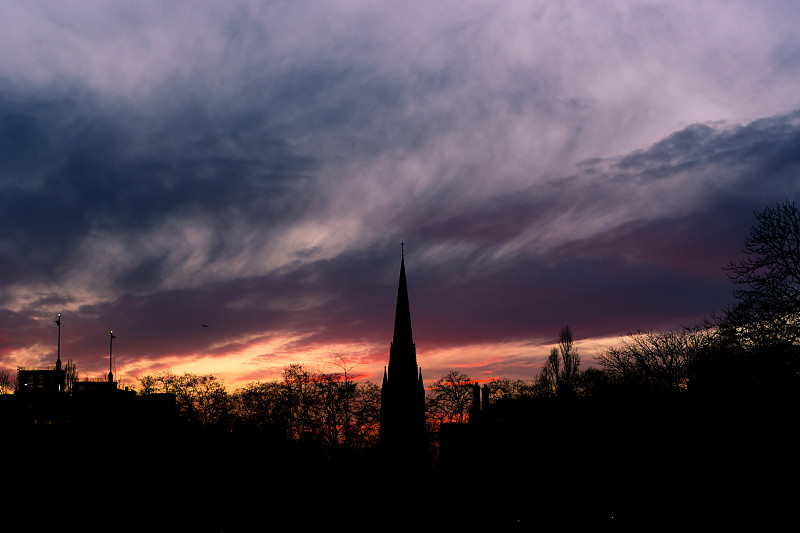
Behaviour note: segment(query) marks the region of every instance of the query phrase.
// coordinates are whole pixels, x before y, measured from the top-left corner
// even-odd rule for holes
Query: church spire
[[[404,260],[404,244],[402,242],[400,274],[397,296],[393,338],[390,348],[388,368],[384,369],[384,376],[381,392],[381,416],[380,435],[382,447],[396,459],[411,462],[419,461],[424,452],[425,434],[425,401],[421,370],[417,365],[415,346],[412,333],[408,292]]]
[[[412,364],[416,367],[416,358],[411,323],[409,302],[404,261],[404,253],[401,252],[401,258],[400,277],[398,287],[394,328],[392,344],[394,349],[390,355],[390,367],[393,363],[403,366],[407,364]],[[392,361],[393,352],[397,352],[410,355],[410,360],[401,362],[396,360]]]

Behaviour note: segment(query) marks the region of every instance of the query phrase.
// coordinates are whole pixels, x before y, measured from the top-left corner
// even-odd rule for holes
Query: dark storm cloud
[[[2,234],[2,274],[6,284],[21,280],[58,279],[68,268],[79,268],[96,258],[76,256],[76,248],[96,231],[114,234],[123,244],[126,238],[159,230],[159,224],[171,216],[199,217],[219,227],[210,244],[208,262],[225,253],[224,228],[238,214],[268,233],[273,227],[288,225],[314,201],[307,173],[315,165],[312,159],[295,155],[287,144],[237,116],[214,121],[190,110],[178,109],[153,126],[142,123],[142,118],[130,110],[109,110],[91,101],[33,99],[7,96],[0,101],[0,159],[2,167],[0,223],[5,229]],[[128,257],[130,263],[115,265],[112,274],[120,289],[158,286],[159,270],[165,268],[166,251],[159,250],[154,257]]]
[[[554,179],[508,194],[482,199],[455,212],[447,207],[446,195],[423,200],[406,212],[398,221],[416,236],[436,242],[451,241],[486,246],[508,242],[523,234],[535,233],[530,243],[533,247],[549,249],[549,234],[558,234],[556,244],[596,236],[595,241],[604,241],[607,233],[647,224],[652,220],[673,217],[679,228],[690,227],[691,242],[701,246],[694,232],[707,226],[719,228],[720,220],[749,219],[753,211],[779,199],[794,197],[800,188],[800,111],[738,126],[696,124],[670,135],[649,148],[622,157],[602,160],[589,160],[581,164],[577,173],[565,178]],[[671,241],[676,236],[667,234]]]
[[[693,125],[646,149],[620,158],[586,162],[574,176],[527,188],[513,195],[498,195],[464,208],[449,205],[446,193],[419,203],[398,222],[398,233],[408,233],[411,244],[407,261],[416,335],[422,349],[530,338],[548,339],[566,322],[582,337],[615,335],[638,329],[687,325],[728,302],[729,286],[721,268],[738,250],[754,210],[780,197],[795,195],[800,164],[797,113],[736,127]],[[348,249],[329,259],[292,263],[264,275],[239,277],[178,289],[153,291],[169,262],[166,257],[142,258],[121,270],[120,295],[102,303],[82,306],[70,320],[72,333],[65,346],[90,364],[102,366],[105,357],[102,325],[125,332],[126,361],[157,360],[163,353],[187,357],[223,355],[276,335],[301,334],[295,349],[357,340],[378,347],[389,341],[398,253],[386,241],[382,245]],[[87,219],[104,217],[115,227],[147,232],[159,213],[198,209],[213,219],[229,209],[257,209],[246,196],[261,188],[238,176],[229,181],[205,158],[198,156],[197,167],[211,176],[205,182],[196,178],[198,172],[164,172],[167,183],[145,181],[141,185],[122,183],[99,191],[77,190],[73,208]],[[671,215],[658,208],[659,196],[638,190],[644,183],[665,182],[691,201],[687,208]],[[46,187],[16,190],[17,199],[29,194],[52,211],[64,202],[64,195],[46,193]],[[71,233],[54,217],[51,224],[65,235],[52,241],[69,250],[68,243],[85,237],[80,228]],[[28,312],[39,314],[54,307],[52,294],[28,306]],[[28,331],[33,327],[27,313],[17,313],[6,320]],[[283,182],[301,178],[276,172],[279,191],[294,203]],[[466,244],[466,250],[443,255],[439,248],[450,243]],[[50,236],[26,223],[29,236],[47,240]],[[63,165],[47,176],[72,176]],[[124,206],[119,191],[132,195],[132,206]],[[275,214],[255,212],[252,219],[267,220]],[[37,266],[27,262],[26,276]],[[168,162],[180,170],[185,162]]]
[[[784,198],[797,198],[800,188],[800,113],[796,112],[739,126],[691,125],[646,149],[619,158],[587,162],[569,179],[556,180],[508,195],[491,198],[456,213],[448,210],[445,202],[430,201],[403,219],[416,247],[447,250],[439,261],[425,257],[418,299],[422,300],[417,315],[429,342],[451,344],[495,341],[505,338],[548,337],[558,330],[560,322],[571,323],[582,337],[615,335],[642,329],[677,327],[699,323],[704,317],[730,303],[730,287],[722,267],[739,255],[743,240],[753,220],[753,212]]]
[[[619,160],[615,167],[626,173],[638,174],[644,179],[655,179],[675,176],[680,173],[711,169],[718,177],[724,172],[737,175],[739,180],[758,181],[761,186],[768,183],[782,187],[796,170],[800,159],[800,112],[796,111],[790,114],[758,120],[746,125],[730,127],[696,124],[673,134],[646,150],[638,151]]]

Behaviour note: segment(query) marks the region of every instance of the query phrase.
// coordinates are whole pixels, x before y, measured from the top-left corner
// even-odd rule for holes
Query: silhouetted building
[[[52,424],[61,422],[65,419],[66,377],[66,370],[62,368],[60,356],[53,367],[30,368],[18,367],[17,376],[17,385],[13,401],[6,406],[4,416],[10,416],[14,423],[31,424]]]
[[[425,449],[425,395],[421,370],[417,365],[415,345],[412,334],[409,303],[404,261],[404,254],[401,254],[401,263],[393,338],[390,348],[388,369],[385,368],[381,392],[381,414],[380,439],[382,448],[394,457],[414,461],[419,460]]]
[[[118,390],[118,383],[104,378],[102,379],[85,379],[81,381],[75,381],[72,386],[73,395],[77,394],[96,393],[112,393]]]
[[[17,384],[17,393],[64,393],[66,385],[66,370],[62,368],[60,357],[53,367],[31,368],[18,367]]]
[[[66,370],[62,368],[62,364],[60,356],[61,332],[61,314],[58,314],[58,318],[54,321],[58,328],[57,359],[53,367],[35,368],[30,368],[18,367],[16,392],[24,394],[31,393],[39,393],[56,394],[65,392],[66,388]]]
[[[123,428],[145,434],[148,430],[159,431],[175,425],[178,421],[178,409],[175,394],[157,394],[138,396],[133,390],[121,389],[112,372],[112,345],[115,335],[110,331],[109,358],[109,373],[105,378],[77,380],[77,369],[70,359],[63,368],[60,356],[61,332],[61,314],[55,322],[58,326],[57,360],[52,367],[27,368],[18,367],[16,390],[13,396],[9,395],[0,401],[0,426],[14,427],[24,435],[24,431],[33,427],[70,428],[81,434],[94,429]]]

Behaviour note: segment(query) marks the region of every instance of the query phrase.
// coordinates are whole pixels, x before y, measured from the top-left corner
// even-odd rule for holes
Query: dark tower
[[[381,445],[385,451],[396,459],[416,462],[422,458],[425,448],[425,397],[421,369],[417,366],[415,345],[413,340],[403,252],[401,255],[401,263],[393,338],[390,348],[388,369],[385,368],[381,393],[381,420],[380,431]]]

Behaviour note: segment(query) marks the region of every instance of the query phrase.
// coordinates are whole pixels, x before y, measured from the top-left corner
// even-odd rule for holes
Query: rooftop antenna
[[[109,365],[108,382],[113,383],[112,361],[113,341],[116,337],[113,334],[113,329],[110,333],[109,357]]]
[[[58,327],[58,336],[57,353],[56,370],[61,370],[60,349],[61,326],[61,314],[59,313],[56,321],[55,322]]]

